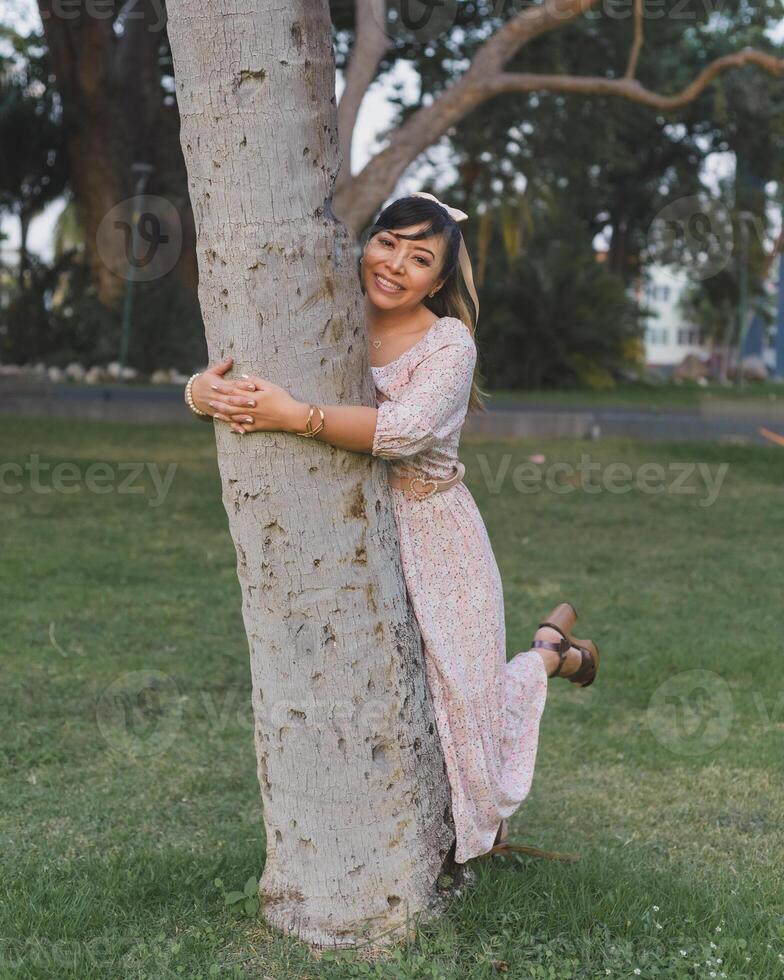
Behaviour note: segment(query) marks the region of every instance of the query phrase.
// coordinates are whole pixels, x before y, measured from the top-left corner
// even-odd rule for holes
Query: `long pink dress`
[[[536,649],[520,652],[507,663],[502,581],[483,519],[465,482],[419,500],[410,490],[391,488],[406,584],[422,637],[427,681],[433,698],[438,732],[445,756],[456,829],[455,862],[462,863],[492,848],[501,818],[510,817],[530,791],[537,750],[540,718],[544,709],[548,682],[545,664]],[[419,342],[391,363],[372,369],[377,395],[378,418],[371,454],[390,460],[391,471],[444,479],[453,473],[477,355],[474,340],[467,326],[459,319],[446,317],[437,320]]]

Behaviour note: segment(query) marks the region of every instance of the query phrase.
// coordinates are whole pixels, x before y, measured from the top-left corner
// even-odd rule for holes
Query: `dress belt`
[[[389,485],[394,488],[413,491],[418,498],[425,498],[430,496],[434,493],[448,489],[463,479],[465,472],[465,465],[459,460],[455,466],[455,475],[444,480],[438,480],[420,476],[404,477],[389,473]]]

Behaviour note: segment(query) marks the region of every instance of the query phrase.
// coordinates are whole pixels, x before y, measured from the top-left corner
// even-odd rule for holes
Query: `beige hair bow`
[[[473,277],[472,266],[465,243],[464,237],[461,231],[461,242],[459,252],[459,262],[462,273],[475,307],[475,313],[478,321],[479,303]],[[455,222],[460,222],[468,219],[468,215],[460,209],[450,207],[428,192],[413,192],[410,196],[428,199],[441,206]]]

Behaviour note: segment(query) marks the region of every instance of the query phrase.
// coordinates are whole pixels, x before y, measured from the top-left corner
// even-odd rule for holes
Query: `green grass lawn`
[[[779,614],[784,580],[781,448],[657,443],[463,440],[466,480],[487,522],[504,581],[509,655],[527,647],[538,620],[563,598],[579,612],[577,635],[595,638],[603,656],[599,680],[585,691],[560,679],[551,682],[532,791],[512,820],[512,836],[544,848],[581,854],[575,864],[528,857],[477,862],[477,884],[389,960],[374,960],[364,951],[315,958],[302,943],[273,934],[252,910],[240,915],[225,906],[225,895],[261,873],[265,843],[255,763],[247,644],[241,618],[240,591],[209,428],[1,418],[0,461],[22,464],[71,462],[70,491],[46,492],[52,476],[5,473],[1,530],[0,735],[0,978],[74,978],[267,977],[492,978],[704,977],[769,978],[784,976],[784,785],[784,694]],[[609,488],[609,463],[626,463],[635,476],[647,464],[729,466],[713,503],[693,475],[694,492],[589,491],[575,483],[516,484],[512,473],[534,451],[553,461],[576,464],[586,452]],[[135,672],[161,680],[154,699],[120,725],[123,700],[111,697],[119,678]],[[167,492],[156,489],[147,470],[131,483],[133,462],[177,466]],[[87,486],[98,462],[109,463],[109,477]]]

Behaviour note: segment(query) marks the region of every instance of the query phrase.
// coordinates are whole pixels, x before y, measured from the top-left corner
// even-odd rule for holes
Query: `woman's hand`
[[[220,418],[209,406],[209,401],[214,393],[212,385],[222,380],[225,373],[230,370],[233,363],[233,358],[229,357],[225,361],[207,369],[196,377],[191,387],[191,395],[197,408],[213,417]],[[221,421],[229,421],[227,418]]]
[[[243,375],[241,379],[210,381],[211,394],[207,402],[216,413],[215,417],[230,423],[232,431],[242,434],[255,431],[303,431],[305,426],[309,407],[296,400],[284,389],[267,380],[257,376]]]

